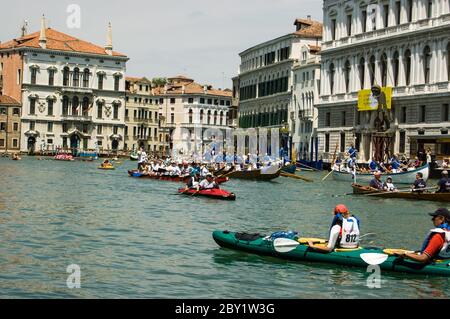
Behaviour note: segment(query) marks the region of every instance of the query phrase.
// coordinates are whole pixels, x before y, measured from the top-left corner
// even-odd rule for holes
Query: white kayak
[[[416,179],[416,174],[420,171],[423,175],[423,180],[426,181],[428,180],[430,172],[429,164],[416,169],[404,172],[384,174],[382,176],[382,181],[384,182],[386,177],[388,176],[392,177],[394,184],[413,184]],[[348,172],[333,171],[333,175],[334,179],[339,181],[354,182],[355,180],[353,174]],[[373,173],[356,173],[356,183],[369,183],[373,178]]]

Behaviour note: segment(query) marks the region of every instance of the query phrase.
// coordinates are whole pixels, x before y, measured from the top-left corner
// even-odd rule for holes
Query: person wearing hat
[[[340,204],[335,207],[334,212],[334,217],[331,226],[329,234],[329,239],[326,247],[323,246],[315,245],[310,241],[308,245],[311,249],[323,252],[332,252],[336,248],[358,248],[359,244],[360,228],[360,224],[359,220],[355,216],[351,215],[347,207],[342,204]]]
[[[439,181],[438,184],[439,190],[438,188],[437,193],[445,193],[450,192],[450,180],[448,175],[448,171],[444,170],[442,173],[442,177]]]
[[[393,183],[393,180],[391,176],[388,176],[383,186],[383,189],[386,191],[393,192],[397,190],[397,189]]]
[[[434,212],[429,214],[432,218],[433,223],[435,228],[431,229],[422,246],[422,248],[419,253],[409,253],[405,252],[397,254],[400,257],[423,263],[428,263],[435,259],[450,259],[450,225],[449,227],[450,219],[450,212],[445,208],[439,208]]]
[[[376,171],[374,174],[374,177],[370,182],[369,186],[372,188],[379,190],[383,190],[383,184],[381,180],[381,173],[380,171]]]
[[[214,181],[214,178],[212,174],[211,173],[207,173],[205,179],[201,181],[198,185],[198,189],[208,189],[219,188],[218,184]]]

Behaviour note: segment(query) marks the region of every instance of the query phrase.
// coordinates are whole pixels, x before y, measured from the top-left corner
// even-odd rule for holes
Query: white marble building
[[[376,1],[360,0],[324,0],[324,41],[322,45],[321,94],[318,106],[319,114],[319,149],[325,160],[333,157],[335,146],[339,152],[343,152],[350,143],[355,143],[360,152],[360,160],[367,160],[374,155],[374,114],[370,112],[357,112],[358,90],[369,89],[374,85],[393,87],[392,110],[390,128],[385,134],[391,137],[391,142],[387,147],[390,153],[398,153],[413,157],[421,145],[432,148],[432,152],[438,156],[450,155],[450,146],[448,142],[450,90],[449,84],[450,68],[450,0],[380,0]]]
[[[61,148],[76,150],[97,149],[102,150],[122,150],[124,145],[125,111],[125,71],[128,58],[124,55],[113,51],[112,44],[111,25],[108,30],[108,43],[105,48],[77,39],[50,28],[45,28],[45,22],[43,18],[41,31],[4,43],[0,45],[3,67],[4,93],[12,89],[22,102],[21,133],[21,151],[37,151]],[[7,71],[10,55],[16,55],[18,61],[22,60],[23,69]]]
[[[305,45],[302,47],[299,61],[295,63],[292,70],[294,79],[292,109],[290,118],[291,122],[292,146],[295,151],[297,159],[312,161],[316,160],[318,141],[317,133],[318,121],[318,112],[315,106],[319,100],[320,74],[320,69],[321,65],[320,58],[320,46],[313,46]]]
[[[239,90],[239,124],[241,128],[275,127],[282,128],[286,132],[293,131],[289,127],[290,123],[289,115],[292,110],[293,88],[294,81],[292,69],[295,62],[301,58],[301,51],[304,46],[319,46],[322,38],[322,24],[312,20],[309,16],[308,19],[297,19],[294,23],[296,31],[262,43],[252,47],[240,53],[241,62],[238,76]],[[285,149],[289,147],[289,139],[285,135],[282,141],[282,145]]]

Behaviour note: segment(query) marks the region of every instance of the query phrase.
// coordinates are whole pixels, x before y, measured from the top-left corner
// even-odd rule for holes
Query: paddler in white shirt
[[[202,190],[203,189],[210,189],[219,188],[218,184],[214,181],[214,178],[212,174],[211,173],[207,173],[209,174],[206,174],[206,178],[199,183],[198,188],[198,189]]]

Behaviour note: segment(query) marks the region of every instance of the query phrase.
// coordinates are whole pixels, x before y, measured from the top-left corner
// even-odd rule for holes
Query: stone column
[[[405,68],[404,48],[400,46],[398,53],[399,51],[399,65],[398,70],[399,68],[398,79],[398,86],[405,86],[406,83]]]
[[[392,61],[393,54],[392,50],[388,50],[391,51],[387,53],[387,77],[386,84],[389,88],[389,86],[394,86],[394,73]]]
[[[370,68],[370,64],[369,60],[371,55],[366,53],[365,60],[365,68],[364,73],[365,71],[364,82],[364,89],[370,88],[371,83],[370,82],[370,77],[371,73]]]
[[[382,54],[381,52],[375,55],[376,60],[375,61],[375,79],[374,83],[380,85],[380,86],[382,85],[381,80],[381,71],[380,73],[381,65],[381,54]]]

